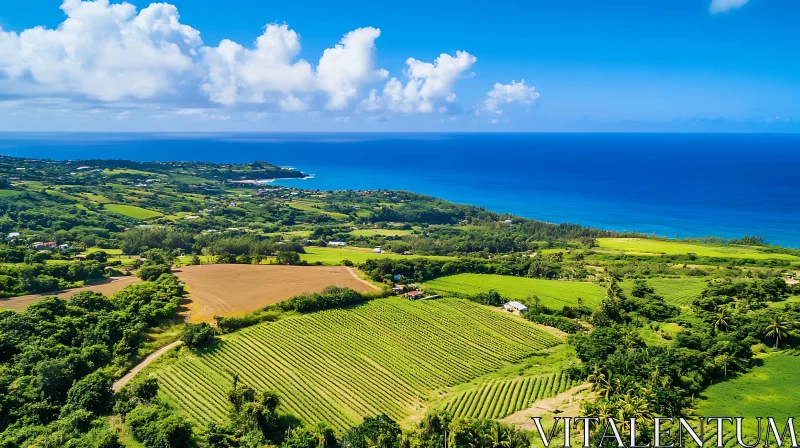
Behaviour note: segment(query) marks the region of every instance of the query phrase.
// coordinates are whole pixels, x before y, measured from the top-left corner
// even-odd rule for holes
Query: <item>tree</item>
[[[65,407],[62,411],[62,415],[66,410],[83,409],[95,413],[99,413],[105,410],[112,395],[111,386],[112,382],[111,377],[106,371],[96,371],[91,373],[76,383],[69,390]]]
[[[722,306],[724,307],[720,307],[718,312],[714,319],[713,325],[715,332],[726,331],[730,328],[732,322],[730,310],[726,307]]]
[[[101,263],[104,263],[108,261],[108,254],[104,251],[100,251],[92,252],[86,255],[86,260],[92,260],[97,261]]]
[[[280,251],[276,256],[276,263],[283,265],[298,265],[300,262],[300,257],[298,253],[290,251]]]
[[[167,265],[157,264],[151,264],[143,266],[139,269],[138,274],[141,279],[145,281],[151,281],[155,280],[163,274],[167,274],[171,272],[171,267]]]
[[[181,339],[187,346],[193,349],[199,348],[206,345],[215,338],[215,330],[207,323],[203,322],[204,323],[197,324],[187,323]]]
[[[772,316],[766,328],[766,337],[771,338],[775,338],[775,343],[774,347],[778,348],[781,340],[786,339],[792,335],[792,324],[781,316],[777,314]]]

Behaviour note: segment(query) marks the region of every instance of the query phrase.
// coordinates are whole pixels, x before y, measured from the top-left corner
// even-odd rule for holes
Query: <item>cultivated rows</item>
[[[452,412],[454,416],[500,419],[520,410],[527,409],[537,400],[554,396],[579,384],[562,372],[552,374],[532,377],[490,381],[479,387],[473,388],[457,396],[446,405],[446,410]]]
[[[284,408],[308,423],[324,421],[338,428],[344,428],[369,415],[384,413],[395,419],[402,419],[433,394],[435,390],[465,382],[531,355],[539,350],[559,344],[560,340],[528,323],[470,302],[450,299],[414,302],[394,298],[377,300],[353,309],[324,311],[248,328],[222,341],[217,348],[206,354],[181,360],[159,372],[162,388],[192,419],[201,422],[224,419],[227,411],[226,392],[230,386],[232,373],[238,373],[243,382],[258,389],[274,389],[282,396]]]

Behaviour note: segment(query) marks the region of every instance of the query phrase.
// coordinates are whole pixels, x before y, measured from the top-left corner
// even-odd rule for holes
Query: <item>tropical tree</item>
[[[766,328],[766,337],[771,338],[775,338],[775,343],[774,347],[777,349],[782,339],[786,339],[791,336],[793,327],[791,323],[781,316],[776,314],[771,317],[771,319]]]

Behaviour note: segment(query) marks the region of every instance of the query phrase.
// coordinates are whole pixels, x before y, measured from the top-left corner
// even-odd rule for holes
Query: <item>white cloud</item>
[[[225,39],[216,47],[202,47],[203,63],[207,80],[201,85],[211,101],[227,105],[232,105],[238,102],[261,103],[274,102],[273,93],[309,92],[314,90],[315,82],[313,70],[310,64],[305,60],[293,61],[301,50],[299,35],[285,25],[270,24],[256,41],[253,49],[247,49],[235,42]],[[286,104],[297,102],[285,97],[281,103]]]
[[[723,13],[730,11],[730,10],[739,8],[745,5],[750,0],[712,0],[710,6],[710,11],[712,14]]]
[[[320,59],[317,70],[319,83],[322,89],[329,93],[330,99],[326,107],[330,109],[341,109],[347,107],[351,99],[357,95],[360,85],[385,79],[388,75],[388,71],[381,69],[376,71],[374,60],[375,46],[374,42],[380,35],[380,29],[369,27],[354,30],[344,36],[340,42],[333,48],[326,49]]]
[[[79,94],[105,101],[115,101],[127,97],[146,99],[173,92],[181,77],[192,70],[192,56],[201,42],[199,31],[180,23],[177,8],[165,3],[153,4],[137,13],[135,7],[128,3],[110,5],[108,0],[85,2],[78,0],[65,0],[61,7],[68,17],[56,30],[37,27],[17,33],[0,30],[0,72],[13,80],[28,76],[52,94]]]
[[[500,108],[505,104],[510,104],[516,102],[523,104],[529,105],[539,98],[540,94],[536,92],[534,86],[527,86],[523,79],[518,83],[512,80],[512,83],[505,85],[500,83],[496,83],[492,91],[488,92],[488,97],[484,102],[484,107],[487,112],[500,115],[504,111]]]
[[[378,96],[377,90],[371,90],[369,97],[360,103],[359,108],[363,110],[373,111],[385,108],[391,111],[408,113],[415,112],[429,113],[437,110],[436,106],[445,103],[453,103],[456,98],[453,88],[456,81],[464,76],[477,59],[465,51],[457,51],[455,57],[447,54],[441,54],[433,63],[423,62],[410,57],[406,62],[409,67],[404,72],[409,81],[404,85],[398,78],[393,78],[387,82],[383,90],[382,96]]]

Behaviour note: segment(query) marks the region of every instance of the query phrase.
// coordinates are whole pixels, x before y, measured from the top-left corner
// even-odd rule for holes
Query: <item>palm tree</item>
[[[785,339],[792,335],[792,324],[781,316],[776,314],[772,318],[766,328],[766,337],[775,338],[775,349],[779,346],[781,339]]]
[[[719,312],[715,318],[714,324],[714,328],[715,332],[720,332],[723,327],[727,331],[731,325],[731,315],[729,309],[725,307],[720,307]]]

